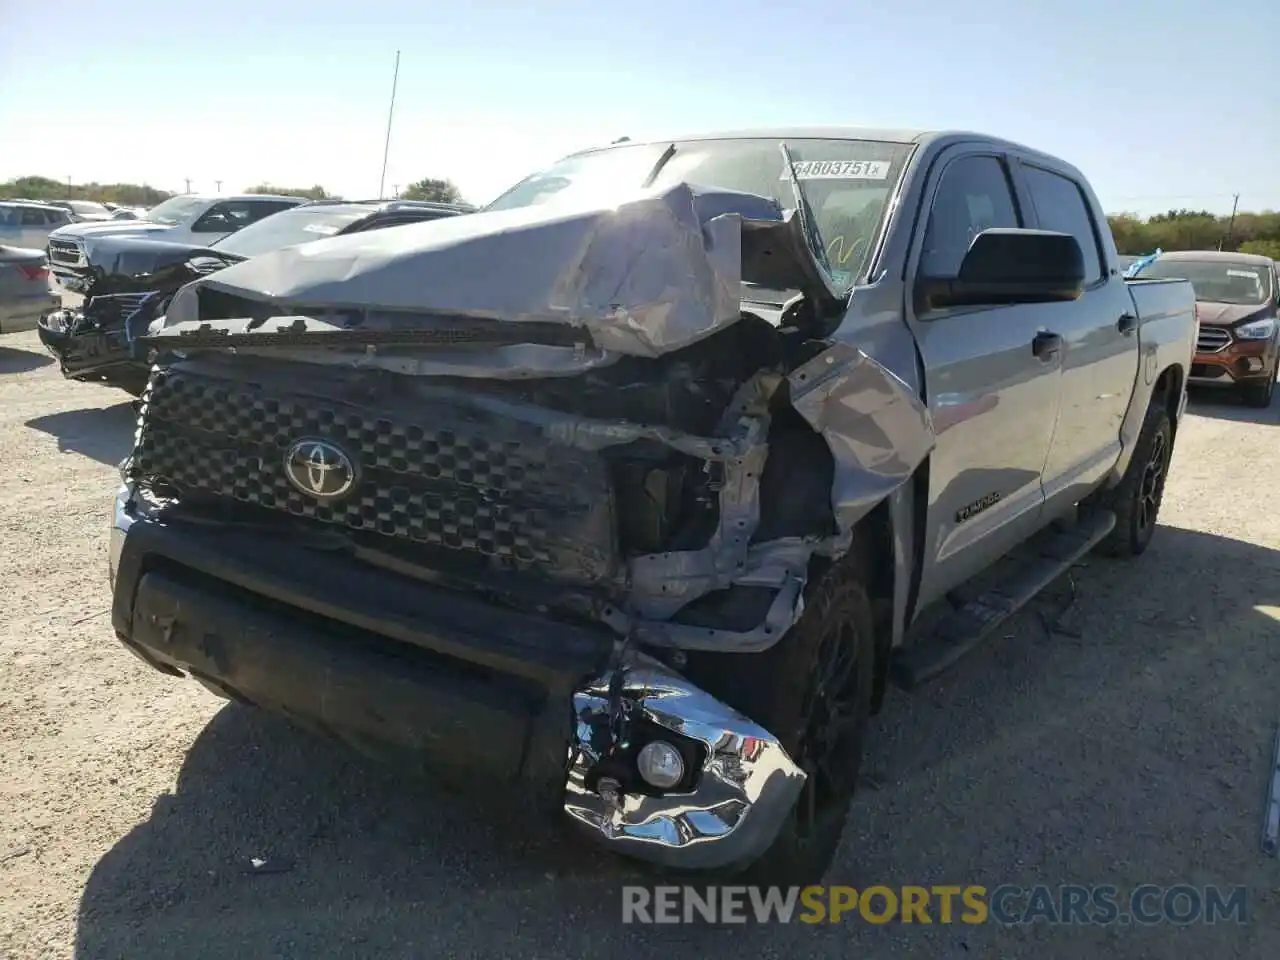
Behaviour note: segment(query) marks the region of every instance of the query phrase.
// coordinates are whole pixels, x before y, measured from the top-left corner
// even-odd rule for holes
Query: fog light
[[[662,789],[667,789],[673,787],[680,782],[684,774],[684,765],[680,752],[672,745],[663,741],[654,741],[645,745],[639,752],[637,758],[637,765],[640,775],[649,785]]]

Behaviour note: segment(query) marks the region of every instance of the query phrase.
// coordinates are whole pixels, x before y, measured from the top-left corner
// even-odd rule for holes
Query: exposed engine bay
[[[130,475],[174,519],[292,525],[389,567],[551,616],[599,622],[646,646],[753,652],[776,643],[799,615],[814,557],[835,558],[847,549],[854,522],[908,476],[932,446],[927,413],[903,383],[856,348],[830,339],[845,307],[808,254],[800,224],[763,198],[679,186],[602,209],[480,215],[275,251],[185,286],[142,345],[168,357],[147,388]],[[469,258],[491,262],[496,248],[513,267],[498,289],[460,264]],[[758,312],[742,296],[743,282],[800,293]],[[314,483],[317,465],[351,475],[338,495]]]

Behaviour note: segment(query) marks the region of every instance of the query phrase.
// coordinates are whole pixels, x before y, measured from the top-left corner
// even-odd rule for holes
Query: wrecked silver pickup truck
[[[747,869],[775,883],[817,878],[832,859],[857,778],[865,727],[891,679],[909,688],[940,672],[1089,550],[1141,554],[1154,532],[1194,343],[1194,292],[1182,281],[1125,282],[1104,216],[1086,180],[1070,165],[1021,146],[977,135],[815,130],[712,136],[584,151],[528,178],[478,214],[271,251],[183,286],[145,340],[157,355],[114,514],[111,550],[115,632],[153,667],[289,716],[408,767],[503,789],[558,815],[616,851],[680,868]],[[1018,552],[1011,574],[965,599],[962,588]]]

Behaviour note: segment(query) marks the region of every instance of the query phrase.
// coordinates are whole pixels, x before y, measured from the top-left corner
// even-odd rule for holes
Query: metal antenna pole
[[[384,149],[384,156],[378,194],[379,199],[384,198],[385,177],[389,152],[389,147],[397,86],[400,57],[400,51],[396,50],[393,78],[393,82],[390,101]]]
[[[1222,244],[1220,244],[1220,250],[1224,244],[1229,246],[1232,236],[1233,228],[1238,206],[1239,193],[1233,195],[1233,206],[1226,232],[1226,235]]]

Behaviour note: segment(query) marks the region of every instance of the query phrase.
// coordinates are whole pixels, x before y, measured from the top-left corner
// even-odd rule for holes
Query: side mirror
[[[919,278],[917,285],[917,308],[925,310],[959,306],[1002,305],[1072,301],[1080,297],[1084,286],[1084,262],[1081,247],[1073,236],[1060,232],[1011,228],[993,228],[981,232],[973,241],[965,255],[956,278]]]

